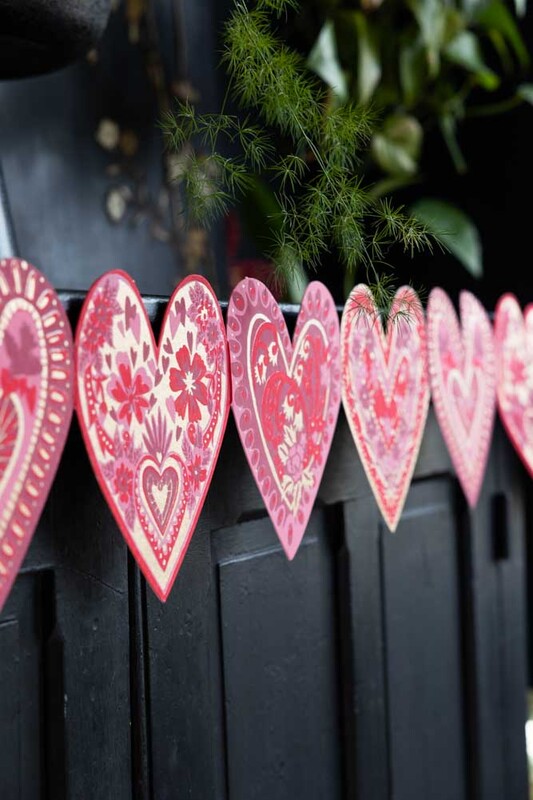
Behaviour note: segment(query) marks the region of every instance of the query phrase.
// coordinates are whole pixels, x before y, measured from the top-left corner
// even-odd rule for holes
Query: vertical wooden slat
[[[49,800],[67,800],[67,741],[64,708],[65,699],[64,637],[57,618],[55,578],[53,570],[47,569],[37,575],[39,590],[39,602],[41,621],[41,632],[43,643],[42,688],[43,700],[43,748],[45,779],[42,796]]]
[[[389,737],[392,783],[390,791],[395,800],[430,797],[434,800],[468,800],[464,730],[462,652],[459,580],[456,543],[457,535],[452,481],[445,477],[416,482],[412,484],[401,522],[395,535],[383,530],[383,580],[389,709]]]
[[[127,548],[93,476],[76,422],[74,421],[41,526],[36,535],[40,541],[47,540],[49,554],[54,560],[55,610],[56,627],[63,639],[64,688],[61,707],[63,713],[65,742],[57,745],[66,749],[67,797],[100,800],[131,796],[131,775],[129,627]]]
[[[469,531],[471,550],[472,639],[475,656],[475,752],[477,776],[477,800],[523,800],[527,795],[527,768],[525,748],[526,690],[527,682],[526,657],[524,522],[523,486],[520,467],[501,429],[497,425],[492,448],[491,458],[478,507],[469,516]],[[507,514],[501,511],[502,493],[506,498]]]
[[[218,599],[215,565],[212,560],[210,537],[202,516],[169,599],[163,605],[147,588],[147,644],[149,656],[150,728],[151,760],[153,767],[153,800],[186,800],[224,800],[226,793],[223,714],[223,697],[220,670]]]
[[[342,786],[340,720],[337,676],[335,536],[327,527],[325,514],[314,512],[297,558],[289,563],[274,535],[273,526],[268,518],[245,523],[216,535],[217,559],[219,563],[225,699],[226,703],[229,798],[233,800],[260,800],[304,798],[311,800],[341,800]]]
[[[388,719],[386,670],[386,644],[384,639],[382,593],[382,569],[380,551],[380,531],[379,512],[372,496],[344,504],[344,543],[340,551],[341,646],[345,668],[342,678],[346,737],[347,797],[359,800],[388,800],[390,791],[389,780]]]
[[[150,714],[149,699],[149,663],[147,651],[146,612],[146,584],[131,554],[128,554],[129,620],[130,644],[130,683],[132,770],[132,800],[149,800],[152,796],[150,736],[149,721]]]
[[[20,675],[19,671],[20,653],[20,642],[18,621],[14,619],[7,619],[0,622],[0,797],[11,798],[18,798],[22,796],[20,780],[20,741],[22,721],[20,711]]]

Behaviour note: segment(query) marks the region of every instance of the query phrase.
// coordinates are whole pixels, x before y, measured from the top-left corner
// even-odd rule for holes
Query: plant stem
[[[472,107],[466,111],[465,115],[472,118],[496,115],[502,113],[504,113],[520,106],[525,101],[520,96],[514,95],[506,100],[496,103]]]

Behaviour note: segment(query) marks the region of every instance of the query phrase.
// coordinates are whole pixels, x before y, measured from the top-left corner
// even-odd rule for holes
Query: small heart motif
[[[134,282],[125,273],[114,271],[102,276],[92,287],[82,308],[76,339],[77,383],[77,409],[86,445],[98,480],[122,533],[151,586],[162,601],[167,598],[181,564],[206,496],[226,427],[230,398],[230,384],[226,337],[219,304],[209,284],[199,276],[190,276],[178,286],[167,308],[159,340],[168,344],[166,355],[156,346],[146,311]],[[128,302],[129,317],[139,321],[138,336],[127,326],[119,326]],[[186,311],[176,318],[175,309]]]
[[[405,501],[418,455],[428,412],[429,398],[426,327],[422,308],[417,295],[410,287],[402,287],[397,291],[390,310],[386,332],[369,286],[360,283],[352,291],[344,309],[341,324],[341,360],[343,405],[358,452],[378,505],[390,530],[396,529]]]
[[[240,437],[253,474],[287,557],[293,559],[301,542],[317,494],[333,435],[340,405],[339,338],[338,316],[331,295],[320,282],[312,282],[305,291],[292,343],[278,304],[266,287],[258,280],[246,278],[233,290],[228,309],[228,333],[233,385],[233,409]]]
[[[137,342],[139,341],[140,325],[140,318],[137,312],[137,308],[130,302],[129,298],[126,298],[125,309],[125,328],[131,330]]]
[[[494,340],[490,321],[483,307],[470,292],[462,292],[460,296],[460,326],[453,306],[447,294],[436,287],[430,294],[427,312],[428,350],[430,382],[435,412],[459,480],[470,506],[476,505],[481,487],[491,444],[496,402],[496,369]]]
[[[531,476],[533,477],[533,305],[527,305],[523,316],[518,300],[511,294],[503,294],[496,307],[494,325],[494,334],[496,349],[497,379],[497,398],[499,414],[510,439]]]
[[[136,510],[147,538],[151,543],[162,568],[165,569],[168,558],[179,532],[186,506],[186,498],[189,487],[188,483],[187,470],[179,458],[174,455],[161,465],[153,456],[148,456],[141,460],[136,473],[136,492],[135,496]]]
[[[0,609],[2,608],[28,548],[55,475],[66,439],[73,409],[73,357],[71,331],[66,315],[54,289],[40,272],[26,262],[18,259],[0,260]]]

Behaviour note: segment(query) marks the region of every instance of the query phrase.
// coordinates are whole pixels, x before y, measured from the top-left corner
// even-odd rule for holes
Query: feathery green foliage
[[[317,270],[322,257],[334,244],[347,270],[352,273],[361,265],[376,279],[391,244],[400,243],[408,253],[431,248],[432,238],[425,226],[385,200],[373,198],[370,188],[364,186],[357,168],[369,142],[372,131],[372,117],[367,107],[353,105],[335,106],[323,86],[306,67],[300,56],[277,38],[274,28],[276,18],[297,7],[296,0],[258,0],[252,9],[244,0],[235,0],[233,11],[224,31],[223,61],[229,80],[228,90],[243,110],[243,118],[225,113],[199,115],[190,103],[181,103],[176,112],[167,114],[162,124],[169,145],[177,151],[186,152],[184,182],[190,216],[196,221],[206,225],[226,212],[230,205],[245,194],[252,174],[270,175],[281,211],[281,225],[268,253],[276,268],[277,278],[284,280],[303,266]],[[229,146],[241,154],[237,157],[222,156]],[[280,152],[280,138],[286,145],[285,151]],[[186,148],[194,141],[196,152]]]

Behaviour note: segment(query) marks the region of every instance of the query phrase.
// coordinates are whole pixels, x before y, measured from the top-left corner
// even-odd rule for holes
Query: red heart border
[[[207,496],[222,444],[229,414],[231,398],[231,384],[229,366],[229,360],[225,330],[219,303],[208,281],[200,275],[188,275],[175,289],[167,305],[158,342],[157,343],[140,293],[133,279],[126,273],[120,270],[112,270],[101,276],[90,288],[81,311],[75,339],[75,352],[77,376],[75,406],[88,455],[97,481],[118,526],[127,544],[153,591],[163,603],[168,598],[185,556]],[[137,307],[144,316],[149,333],[152,352],[145,354],[143,360],[147,361],[152,356],[157,366],[155,373],[157,377],[162,344],[168,332],[167,328],[174,308],[180,304],[179,297],[186,287],[195,282],[200,284],[206,289],[216,311],[216,317],[224,342],[225,403],[220,407],[220,424],[216,442],[213,437],[213,451],[202,492],[196,505],[177,559],[163,587],[150,570],[120,509],[115,502],[95,452],[81,407],[80,386],[83,382],[81,376],[81,339],[83,335],[85,318],[93,296],[100,288],[106,280],[113,276],[125,282],[135,298]],[[167,363],[177,354],[174,352],[170,355]],[[159,384],[154,376],[155,386]],[[161,355],[162,360],[167,358]],[[176,537],[173,548],[177,541]]]
[[[470,507],[474,508],[478,500],[489,454],[496,409],[496,358],[492,327],[486,311],[474,295],[463,290],[460,295],[460,323],[450,298],[441,288],[434,288],[430,294],[427,311],[429,370],[433,404],[438,422],[459,480]],[[450,413],[450,403],[443,377],[442,359],[438,340],[441,323],[446,327],[451,346],[455,347],[453,355],[463,363],[467,353],[475,358],[474,351],[477,335],[477,347],[483,350],[478,383],[481,387],[478,403],[484,403],[480,424],[479,439],[472,444],[468,435],[464,436],[453,422]],[[469,453],[469,445],[475,449]],[[465,371],[461,368],[460,375]]]
[[[49,356],[47,364],[47,383],[44,395],[35,397],[36,410],[34,419],[40,415],[39,437],[33,448],[20,489],[2,506],[2,519],[8,518],[4,525],[0,524],[0,611],[5,603],[32,539],[57,471],[69,429],[73,408],[74,363],[71,328],[65,312],[53,287],[37,269],[24,260],[12,258],[0,260],[0,318],[14,300],[19,309],[32,309],[40,321],[44,347]],[[22,379],[18,373],[11,380],[10,391],[19,398],[23,397]],[[9,370],[1,365],[2,394],[7,391],[5,384]],[[33,427],[31,439],[36,435]]]
[[[386,333],[371,290],[366,284],[358,284],[352,291],[344,309],[341,322],[341,348],[342,402],[355,444],[377,504],[390,531],[395,532],[403,509],[416,464],[425,428],[430,398],[427,362],[427,342],[425,318],[418,296],[410,286],[399,287],[391,306],[389,326]],[[380,353],[388,368],[391,352],[391,338],[397,339],[410,331],[416,332],[422,363],[416,375],[420,392],[415,409],[414,430],[410,452],[402,451],[400,462],[394,472],[395,480],[399,470],[399,479],[393,484],[383,466],[383,462],[370,445],[370,436],[367,417],[362,413],[368,411],[375,427],[374,437],[382,447],[384,441],[377,436],[380,421],[372,406],[378,388],[373,384],[371,372],[374,368],[376,352],[372,349],[379,343]],[[351,359],[354,346],[360,348],[364,357],[362,370],[359,370],[360,361]],[[360,396],[363,392],[367,398],[365,403]],[[417,323],[413,327],[413,317]]]
[[[526,415],[528,411],[533,415],[533,304],[527,305],[523,313],[516,297],[510,293],[506,293],[500,297],[496,306],[494,320],[494,333],[497,361],[497,399],[499,415],[508,436],[529,474],[533,478],[533,425],[530,431],[525,429]]]
[[[233,411],[241,441],[252,472],[279,539],[289,560],[294,558],[304,534],[320,484],[331,445],[340,406],[340,373],[338,364],[339,344],[339,325],[338,316],[332,297],[324,285],[319,282],[311,282],[306,289],[296,324],[292,343],[279,305],[265,285],[256,279],[244,278],[233,291],[228,308],[227,329],[233,384]],[[301,337],[314,327],[321,342],[329,348],[329,358],[322,364],[329,369],[328,402],[323,411],[324,430],[315,439],[318,455],[310,457],[301,468],[298,480],[304,483],[304,476],[313,483],[303,489],[295,502],[297,511],[293,511],[280,485],[281,478],[275,472],[264,423],[254,408],[256,391],[254,375],[259,364],[248,364],[248,355],[250,331],[255,335],[254,326],[258,320],[275,328],[278,339],[271,344],[282,349],[282,359],[289,369],[272,366],[271,377],[279,381],[285,376],[291,382],[295,358],[300,356],[300,348],[308,340]],[[310,432],[305,427],[305,442],[310,440]],[[287,478],[287,467],[282,475]]]

